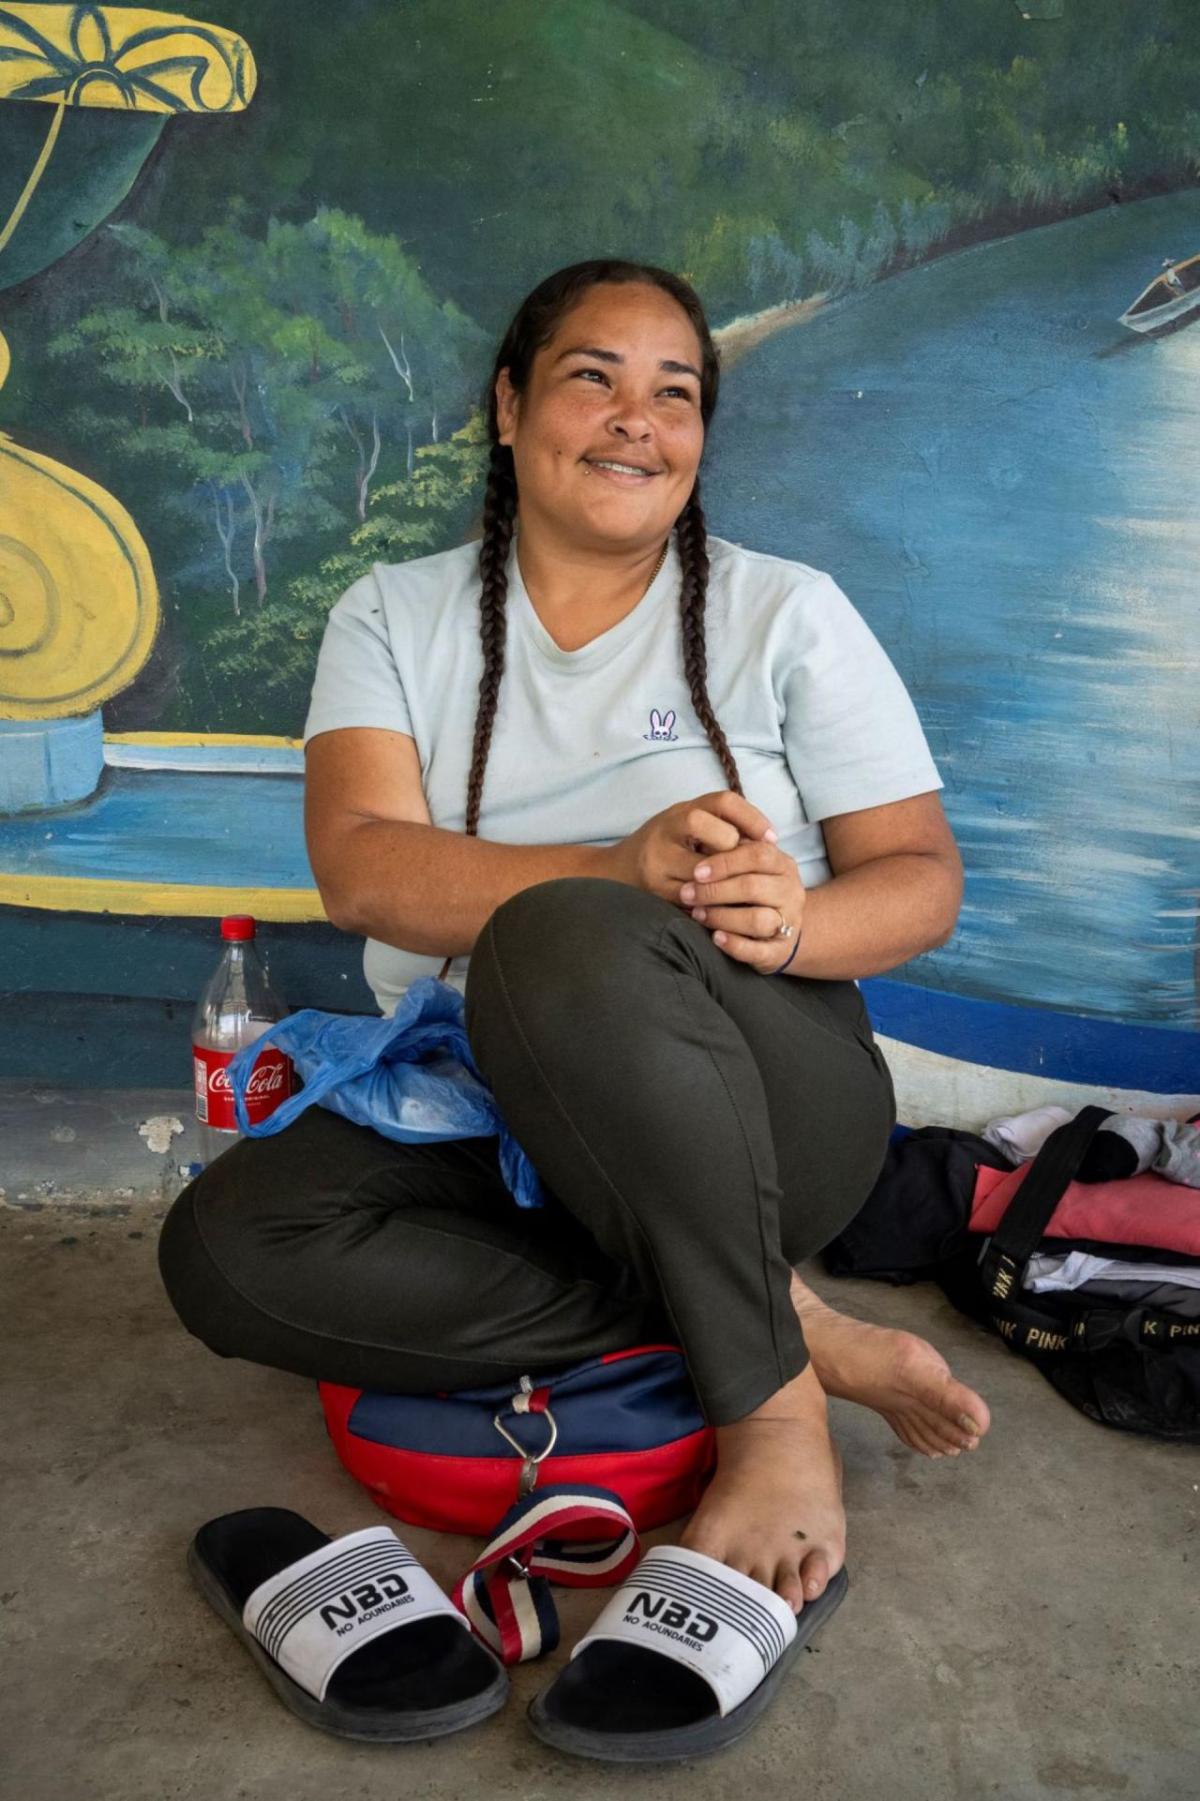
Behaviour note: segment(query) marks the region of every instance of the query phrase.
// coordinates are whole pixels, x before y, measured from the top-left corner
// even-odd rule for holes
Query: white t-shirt
[[[943,787],[912,702],[898,674],[868,626],[828,574],[709,536],[710,575],[706,609],[707,691],[739,770],[745,794],[770,820],[809,888],[831,878],[819,821]],[[693,709],[683,670],[679,620],[680,563],[674,535],[662,568],[641,602],[618,623],[578,650],[561,650],[539,619],[522,581],[514,543],[510,550],[505,663],[482,795],[479,837],[505,843],[610,846],[671,804],[728,787],[721,765]],[[329,613],[303,738],[350,726],[390,729],[415,738],[430,817],[441,828],[462,832],[480,678],[478,542],[401,564],[377,564],[345,592]],[[445,960],[366,940],[364,975],[386,1015],[417,977],[436,974]],[[464,993],[469,956],[452,963],[447,980]]]

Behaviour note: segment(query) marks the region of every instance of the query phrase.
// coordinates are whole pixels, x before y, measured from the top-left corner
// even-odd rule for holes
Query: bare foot
[[[793,1274],[791,1297],[802,1324],[814,1369],[825,1393],[866,1405],[882,1415],[905,1444],[933,1458],[975,1449],[990,1423],[990,1412],[981,1397],[953,1377],[948,1365],[932,1345],[911,1333],[873,1325],[836,1312]]]
[[[841,1496],[841,1463],[828,1432],[826,1399],[811,1365],[755,1412],[733,1424],[716,1428],[718,1467],[680,1542],[748,1575],[777,1592],[798,1614],[807,1600],[816,1600],[844,1562],[846,1528]]]

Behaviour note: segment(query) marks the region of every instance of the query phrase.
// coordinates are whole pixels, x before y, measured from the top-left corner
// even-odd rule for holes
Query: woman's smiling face
[[[550,342],[536,353],[525,393],[517,395],[504,369],[496,385],[499,440],[512,448],[521,516],[540,516],[557,534],[597,546],[649,544],[667,535],[691,495],[705,439],[700,407],[701,346],[694,328],[679,304],[661,288],[644,282],[594,285],[560,323]]]

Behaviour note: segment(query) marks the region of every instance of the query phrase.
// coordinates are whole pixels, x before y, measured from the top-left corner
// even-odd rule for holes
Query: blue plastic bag
[[[520,1207],[543,1206],[544,1192],[535,1168],[510,1133],[495,1100],[474,1062],[463,1021],[464,1001],[457,989],[431,976],[412,982],[391,1018],[340,1015],[307,1008],[288,1016],[235,1055],[228,1067],[239,1128],[249,1136],[274,1136],[315,1102],[398,1142],[419,1143],[498,1135],[501,1176]],[[256,1126],[249,1123],[244,1094],[256,1059],[268,1044],[290,1056],[305,1085]]]

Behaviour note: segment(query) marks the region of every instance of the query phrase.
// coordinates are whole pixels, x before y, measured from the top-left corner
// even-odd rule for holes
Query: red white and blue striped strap
[[[518,1501],[505,1515],[495,1535],[454,1590],[453,1599],[474,1631],[507,1665],[527,1661],[557,1648],[560,1624],[550,1588],[551,1581],[573,1587],[609,1586],[619,1582],[639,1563],[640,1543],[631,1517],[619,1498],[608,1489],[579,1486],[547,1486]]]

